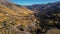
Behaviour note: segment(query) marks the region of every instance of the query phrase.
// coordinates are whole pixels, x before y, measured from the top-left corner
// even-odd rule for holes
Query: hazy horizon
[[[38,4],[47,4],[48,3],[60,1],[60,0],[10,0],[8,1],[12,2],[16,4],[23,5],[27,5]]]

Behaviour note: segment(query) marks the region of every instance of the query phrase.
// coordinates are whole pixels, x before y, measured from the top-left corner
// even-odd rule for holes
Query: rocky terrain
[[[41,32],[47,32],[48,34],[52,33],[51,34],[53,34],[53,32],[52,31],[54,31],[54,30],[52,30],[52,29],[55,29],[56,28],[57,30],[60,30],[60,1],[59,2],[49,3],[48,4],[35,4],[30,6],[24,6],[27,7],[28,9],[33,10],[34,13],[35,13],[35,16],[37,18],[37,20],[39,20],[40,22],[39,24],[42,29],[41,30],[43,30]],[[54,32],[55,34],[58,31]],[[48,33],[47,31],[49,31],[50,33]],[[50,31],[51,29],[52,31]],[[40,32],[40,31],[39,31]],[[60,31],[59,32],[60,32]],[[60,33],[59,34],[60,34]]]
[[[37,20],[34,15],[33,11],[30,10],[22,6],[17,6],[14,4],[7,1],[3,1],[1,0],[0,3],[1,1],[0,6],[0,34],[32,34],[32,31],[38,28],[35,27],[37,27],[35,21],[37,21]]]
[[[51,34],[55,33],[56,34],[56,33],[60,34],[59,31],[60,33],[60,2],[51,3],[45,4],[41,4],[29,6],[24,6],[15,4],[4,0],[0,0],[0,34]]]

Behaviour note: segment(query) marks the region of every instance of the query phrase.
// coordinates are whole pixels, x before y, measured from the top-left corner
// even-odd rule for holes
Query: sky
[[[10,0],[8,1],[12,2],[16,4],[23,5],[27,5],[38,4],[47,4],[48,3],[60,1],[60,0]]]

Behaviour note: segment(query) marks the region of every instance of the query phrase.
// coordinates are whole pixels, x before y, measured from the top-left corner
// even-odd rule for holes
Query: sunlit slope
[[[12,3],[8,2],[5,3],[3,5],[9,8],[17,13],[21,15],[21,14],[25,16],[26,15],[32,14],[34,12],[20,5],[19,7]]]
[[[14,28],[15,25],[17,25],[18,20],[15,18],[11,16],[8,16],[3,13],[0,13],[0,34],[14,34],[12,33],[13,29],[11,28]],[[8,33],[8,32],[9,32],[10,33]]]
[[[14,6],[11,8],[15,11],[19,13],[17,14],[20,14],[21,16],[21,14],[25,16],[27,15],[27,16],[34,13],[33,12],[33,11],[30,10],[26,8],[21,6],[22,7]]]
[[[28,27],[29,28],[28,26],[34,27],[35,25],[36,18],[35,17],[33,11],[30,10],[22,6],[19,7],[13,4],[11,5],[5,5],[7,4],[3,5],[5,4],[0,4],[0,34],[18,34],[18,32],[21,32],[21,28],[20,30],[19,27],[24,27],[22,29],[27,32],[28,31],[29,31]]]
[[[0,11],[1,9],[0,13],[1,11],[6,13],[7,14],[14,15],[18,15],[18,13],[17,13],[12,10],[1,4],[0,5]]]

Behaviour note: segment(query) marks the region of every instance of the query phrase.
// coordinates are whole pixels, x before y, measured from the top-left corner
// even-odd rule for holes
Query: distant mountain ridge
[[[32,6],[30,5],[30,6],[22,6],[22,5],[19,5],[3,0],[2,1],[0,0],[2,2],[0,3],[0,34],[46,34],[47,32],[48,31],[49,34],[49,32],[52,28],[55,29],[56,28],[57,30],[59,30],[60,33],[60,2],[55,2],[55,3],[48,3],[48,4],[36,4],[36,5],[35,4],[33,5]],[[27,7],[27,8],[26,8]],[[29,8],[29,9],[28,8]],[[49,30],[49,31],[48,31]]]
[[[44,29],[47,29],[44,31],[52,29],[52,28],[55,28],[58,29],[59,31],[60,32],[60,1],[57,2],[54,2],[54,3],[48,3],[48,4],[35,4],[36,5],[26,6],[28,9],[33,10],[35,14],[35,16],[40,21],[40,25],[43,31]],[[53,34],[53,32],[51,31],[51,34]],[[50,34],[49,32],[48,34]],[[55,33],[55,32],[54,32]],[[60,33],[59,33],[60,34]]]
[[[27,8],[32,10],[36,12],[41,12],[53,10],[58,9],[60,9],[60,1],[57,2],[45,4],[37,4],[29,6],[26,6]]]

